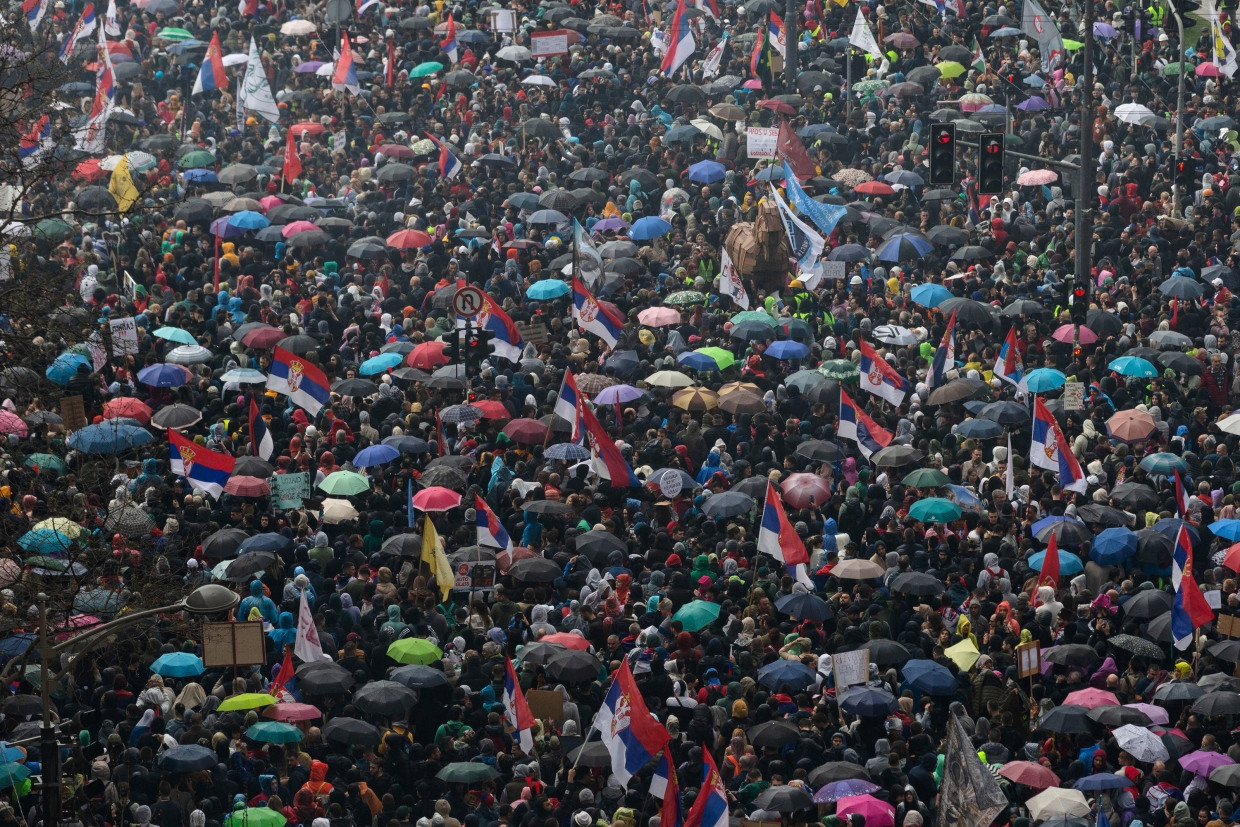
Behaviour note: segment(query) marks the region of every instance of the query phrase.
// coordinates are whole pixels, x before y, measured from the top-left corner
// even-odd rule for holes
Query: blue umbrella
[[[67,351],[56,358],[46,371],[46,377],[58,385],[65,386],[77,371],[79,366],[84,366],[88,370],[92,369],[92,363],[87,357],[81,354]]]
[[[774,691],[789,689],[796,691],[804,689],[814,684],[816,676],[816,672],[801,662],[781,659],[761,668],[758,673],[758,683]]]
[[[849,263],[863,261],[868,261],[870,258],[870,251],[866,248],[858,244],[852,243],[848,243],[835,248],[828,255],[828,260],[833,261],[841,261]]]
[[[1057,523],[1068,522],[1084,527],[1082,522],[1073,518],[1064,516],[1050,516],[1041,519],[1032,524],[1030,528],[1030,532],[1032,536],[1037,537],[1046,529],[1052,527]]]
[[[724,165],[716,161],[704,160],[690,166],[688,170],[689,181],[708,184],[723,180],[727,171]]]
[[[1187,472],[1187,465],[1183,458],[1175,454],[1160,452],[1147,456],[1140,461],[1139,467],[1148,472],[1154,474],[1169,475],[1175,470]]]
[[[986,439],[998,437],[1004,433],[1004,428],[997,423],[987,419],[969,419],[959,424],[956,428],[957,433],[968,438]]]
[[[953,294],[945,287],[939,284],[931,283],[924,283],[913,288],[911,295],[914,302],[926,308],[936,308],[943,302],[953,298]]]
[[[245,230],[258,230],[270,226],[270,221],[262,214],[256,211],[250,210],[244,210],[233,214],[229,219],[229,223],[233,226]]]
[[[1103,565],[1121,565],[1129,559],[1137,550],[1139,537],[1133,531],[1125,527],[1112,527],[1100,532],[1095,538],[1091,546],[1090,555],[1093,560]]]
[[[238,546],[237,551],[238,556],[251,552],[262,551],[280,552],[292,546],[292,541],[283,535],[269,532],[249,537]]]
[[[1066,376],[1060,371],[1050,368],[1039,368],[1027,373],[1021,383],[1025,386],[1027,390],[1033,393],[1044,393],[1062,387],[1066,382]]]
[[[912,233],[897,233],[884,242],[875,255],[878,260],[895,263],[904,260],[918,259],[933,250],[933,244],[922,236]]]
[[[634,241],[646,241],[665,235],[671,231],[672,225],[664,219],[653,216],[649,216],[640,219],[633,224],[629,232],[629,238]]]
[[[68,536],[57,530],[49,528],[38,528],[27,532],[17,539],[18,545],[24,550],[29,552],[47,555],[65,554],[76,546],[74,541]]]
[[[195,169],[186,170],[182,175],[184,180],[199,183],[218,183],[218,178],[214,171],[206,169],[195,168]]]
[[[1032,75],[1024,79],[1025,84],[1034,88],[1041,88],[1046,85],[1046,81],[1037,75]]]
[[[380,444],[366,447],[356,455],[353,461],[354,466],[361,468],[376,466],[392,461],[400,456],[400,451],[389,445]]]
[[[1202,542],[1198,528],[1194,525],[1178,518],[1165,518],[1157,521],[1153,527],[1154,531],[1170,539],[1175,543],[1178,539],[1180,529],[1185,528],[1189,535],[1191,543],[1195,546]]]
[[[35,643],[38,637],[33,633],[19,633],[0,640],[0,657],[10,658],[24,655]]]
[[[21,748],[10,744],[6,742],[0,741],[0,761],[7,763],[17,762],[26,757],[27,753]]]
[[[1131,786],[1131,782],[1127,777],[1111,773],[1097,773],[1079,779],[1072,784],[1074,788],[1081,791],[1103,791],[1120,789]]]
[[[225,216],[216,219],[212,221],[209,228],[212,235],[222,238],[233,238],[242,236],[245,232],[244,230],[235,226],[230,223],[229,217]]]
[[[1057,550],[1060,563],[1060,573],[1065,575],[1074,576],[1084,571],[1084,565],[1078,556],[1062,550]],[[1028,565],[1033,569],[1040,572],[1046,554],[1044,550],[1028,557]]]
[[[139,381],[152,387],[178,387],[188,384],[190,376],[189,372],[179,365],[163,363],[158,363],[139,370],[138,377]]]
[[[783,180],[785,176],[782,166],[769,166],[760,171],[754,176],[755,180],[764,181]]]
[[[689,351],[679,355],[676,360],[681,364],[693,369],[701,371],[718,371],[718,366],[716,362],[708,356],[693,351]]]
[[[1210,524],[1209,529],[1212,533],[1229,541],[1234,542],[1240,542],[1240,519],[1220,519]]]
[[[161,676],[178,678],[193,677],[203,674],[205,669],[201,658],[189,652],[170,652],[159,657],[150,667],[152,672]]]
[[[558,279],[551,278],[541,280],[532,285],[526,292],[527,298],[535,300],[551,300],[567,294],[570,290],[567,283]]]
[[[983,512],[983,504],[977,495],[966,487],[958,485],[949,485],[944,487],[945,491],[944,498],[951,500],[963,511],[973,511],[979,513]]]
[[[87,426],[71,434],[68,439],[68,445],[71,449],[85,453],[108,454],[115,454],[150,443],[155,438],[148,430],[130,425],[114,425],[111,421]]]
[[[1144,378],[1153,378],[1160,375],[1159,370],[1146,359],[1135,356],[1122,356],[1110,362],[1107,368],[1124,376]]]
[[[404,358],[401,354],[393,352],[381,353],[364,361],[359,368],[359,374],[363,376],[367,376],[379,374],[402,363]]]
[[[809,352],[809,347],[801,343],[789,340],[780,340],[771,344],[766,350],[766,354],[776,359],[787,361],[804,358]]]
[[[913,659],[906,662],[901,669],[906,680],[913,686],[921,691],[931,695],[943,696],[954,694],[958,686],[950,671],[942,665],[932,660],[918,659]]]
[[[0,764],[0,789],[7,789],[15,786],[30,777],[32,772],[25,764],[17,763]]]

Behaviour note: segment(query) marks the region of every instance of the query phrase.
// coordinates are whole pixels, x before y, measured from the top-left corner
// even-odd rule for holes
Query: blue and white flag
[[[821,203],[810,198],[801,186],[788,163],[784,160],[783,165],[785,176],[785,188],[790,202],[800,213],[814,223],[824,235],[829,236],[834,230],[838,222],[847,212],[845,206]]]
[[[816,231],[793,213],[772,185],[769,194],[777,206],[789,241],[793,256],[797,261],[798,277],[808,291],[814,289],[822,277],[822,267],[820,258],[825,248],[825,239]]]

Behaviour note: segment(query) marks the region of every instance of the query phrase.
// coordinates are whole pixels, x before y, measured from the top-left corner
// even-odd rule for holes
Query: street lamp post
[[[48,631],[47,594],[39,593],[37,597],[40,620],[39,639],[41,719],[40,743],[42,782],[41,799],[43,811],[43,827],[56,827],[59,823],[61,806],[60,749],[51,716],[51,687],[54,680],[52,670],[63,653],[74,649],[79,654],[89,650],[109,634],[151,616],[181,611],[200,616],[220,614],[239,605],[240,597],[226,587],[218,584],[208,584],[200,587],[175,604],[133,612],[97,626],[58,645],[53,645]]]

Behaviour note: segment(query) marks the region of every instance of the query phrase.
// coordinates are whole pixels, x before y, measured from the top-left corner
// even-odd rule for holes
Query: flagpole
[[[852,46],[850,42],[846,47],[846,88],[845,92],[846,102],[846,118],[850,120],[852,111],[852,77],[853,73]]]

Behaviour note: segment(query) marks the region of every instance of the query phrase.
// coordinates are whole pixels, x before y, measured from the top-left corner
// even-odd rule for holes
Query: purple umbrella
[[[1112,38],[1117,35],[1117,31],[1112,25],[1099,21],[1094,23],[1093,28],[1093,32],[1095,36],[1105,38]]]
[[[1017,105],[1017,108],[1023,111],[1032,112],[1042,111],[1050,108],[1049,102],[1038,96],[1033,96]]]
[[[211,224],[210,229],[211,233],[221,238],[230,238],[239,236],[245,233],[244,229],[233,225],[229,223],[230,215],[215,219]]]
[[[844,797],[865,795],[876,792],[882,788],[872,782],[860,779],[845,779],[827,784],[820,789],[814,797],[815,803],[833,803]]]
[[[1185,770],[1207,777],[1218,767],[1235,763],[1230,757],[1222,753],[1198,750],[1182,756],[1178,759],[1181,767]]]
[[[304,61],[298,65],[294,71],[298,73],[306,73],[313,74],[325,64],[321,61],[311,60],[309,61]]]
[[[617,217],[612,217],[601,220],[594,224],[591,231],[595,233],[612,232],[620,232],[628,229],[630,225],[622,219]]]

